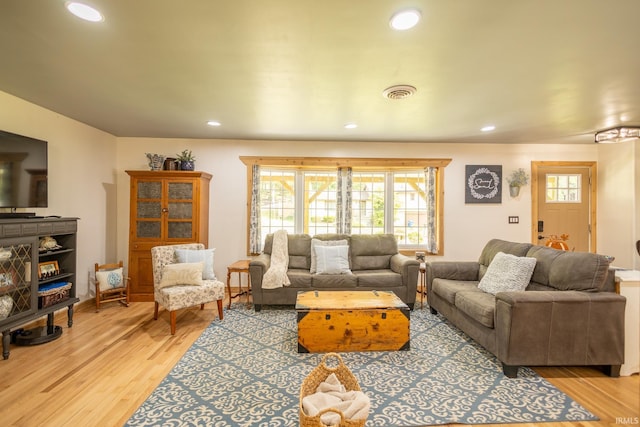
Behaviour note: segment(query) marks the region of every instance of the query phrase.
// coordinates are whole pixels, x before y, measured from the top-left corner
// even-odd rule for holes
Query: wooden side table
[[[249,264],[250,260],[240,260],[235,262],[227,267],[227,290],[229,294],[229,298],[228,309],[230,309],[232,299],[247,294],[247,305],[249,302],[249,298],[248,296],[251,290],[251,287],[249,271]],[[239,287],[239,291],[236,295],[232,295],[231,292],[230,282],[232,273],[238,273]],[[242,273],[246,273],[248,279],[247,288],[246,292],[242,290]]]
[[[419,285],[418,290],[420,294],[420,297],[421,309],[424,308],[424,299],[426,291],[426,263],[422,262],[421,264],[420,262],[419,273]]]

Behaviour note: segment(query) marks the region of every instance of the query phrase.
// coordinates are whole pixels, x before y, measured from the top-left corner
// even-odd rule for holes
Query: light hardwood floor
[[[203,312],[196,308],[179,311],[176,336],[170,336],[168,312],[162,310],[158,321],[152,319],[153,303],[133,303],[127,308],[114,304],[109,304],[97,314],[91,301],[77,305],[72,329],[66,327],[66,311],[56,314],[56,324],[63,326],[64,332],[56,341],[37,346],[21,347],[12,345],[9,359],[0,361],[0,426],[122,426],[160,382],[211,321],[218,321],[216,304],[207,304]],[[555,427],[575,425],[588,427],[624,425],[640,416],[640,381],[638,376],[615,378],[607,377],[595,369],[585,368],[541,368],[536,371],[600,418],[600,422],[564,423],[545,423],[544,427]],[[535,424],[516,424],[513,426],[532,426]]]

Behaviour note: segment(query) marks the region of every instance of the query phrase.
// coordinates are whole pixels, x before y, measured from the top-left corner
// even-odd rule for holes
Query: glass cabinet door
[[[32,282],[31,278],[33,273],[32,258],[32,244],[15,244],[15,245],[0,246],[0,324],[23,316],[34,311],[34,296],[32,296]]]
[[[194,200],[195,186],[193,181],[181,180],[157,180],[137,181],[135,208],[135,239],[167,240],[191,240],[194,236],[193,224],[194,216]]]
[[[137,186],[136,217],[135,228],[136,238],[144,238],[161,239],[162,225],[162,181],[138,181]]]
[[[167,191],[167,207],[168,211],[167,224],[167,233],[169,239],[186,239],[188,240],[193,238],[193,220],[194,186],[193,182],[168,182]]]

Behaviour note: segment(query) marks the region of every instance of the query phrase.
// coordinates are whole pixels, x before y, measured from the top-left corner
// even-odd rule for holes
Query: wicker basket
[[[357,380],[353,374],[344,363],[340,355],[336,353],[328,353],[323,356],[320,364],[315,368],[311,372],[304,380],[301,388],[299,405],[300,427],[328,427],[321,420],[321,416],[326,413],[331,412],[338,414],[340,417],[340,423],[336,426],[343,427],[363,427],[367,419],[360,419],[354,420],[346,419],[343,413],[339,410],[331,408],[324,409],[314,416],[306,415],[303,409],[302,402],[303,398],[316,392],[316,390],[320,383],[326,380],[329,375],[333,373],[345,387],[347,391],[362,391]],[[329,357],[333,357],[338,359],[338,364],[335,368],[327,366],[326,362]]]
[[[72,282],[65,282],[56,287],[38,292],[38,305],[40,309],[49,307],[61,302],[69,298],[69,293],[72,286]]]

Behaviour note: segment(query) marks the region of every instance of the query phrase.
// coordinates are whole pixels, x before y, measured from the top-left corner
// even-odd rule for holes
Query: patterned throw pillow
[[[162,288],[170,286],[183,285],[202,285],[202,277],[203,265],[202,261],[197,263],[184,263],[168,264],[164,266],[161,282],[155,287]]]
[[[175,251],[176,257],[179,263],[190,263],[203,262],[204,264],[202,275],[202,279],[207,280],[215,280],[216,278],[214,271],[214,257],[215,247],[210,249],[199,250],[181,249],[176,249]]]
[[[499,292],[512,291],[523,291],[528,286],[536,264],[536,259],[529,257],[518,257],[514,255],[498,252],[491,262],[485,274],[479,283],[478,288],[484,291],[495,295]]]
[[[124,287],[123,272],[123,268],[118,268],[116,269],[96,272],[96,280],[99,282],[101,290],[105,290],[119,288]]]

